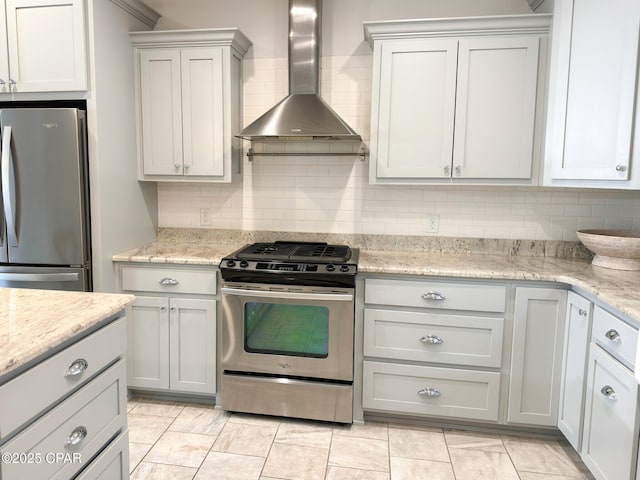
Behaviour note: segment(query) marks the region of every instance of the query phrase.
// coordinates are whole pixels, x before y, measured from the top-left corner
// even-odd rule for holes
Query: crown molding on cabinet
[[[248,50],[253,44],[238,27],[231,27],[228,28],[192,29],[180,30],[160,30],[136,32],[132,32],[129,34],[133,44],[138,47],[145,46],[150,47],[184,45],[210,45],[230,46],[244,56]]]
[[[153,29],[156,25],[158,20],[161,16],[160,14],[143,3],[139,0],[111,0],[111,2],[120,7]]]
[[[468,35],[489,35],[512,32],[516,32],[536,34],[547,34],[551,23],[552,15],[548,14],[524,14],[520,15],[483,16],[471,17],[449,18],[414,19],[400,20],[363,22],[365,40],[373,47],[374,40],[405,38],[408,34],[415,38],[420,37],[441,37],[449,35],[458,37]]]

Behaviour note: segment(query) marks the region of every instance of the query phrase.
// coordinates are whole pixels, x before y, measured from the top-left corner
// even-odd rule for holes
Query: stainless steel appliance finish
[[[88,208],[88,179],[86,152],[85,112],[74,108],[5,108],[0,111],[0,178],[3,208],[0,214],[0,287],[22,287],[70,290],[91,290]]]
[[[289,95],[248,126],[240,133],[239,137],[260,141],[279,140],[338,140],[361,141],[361,137],[339,117],[319,95],[319,65],[321,41],[321,0],[289,0]]]
[[[223,371],[221,407],[226,410],[297,417],[346,423],[352,422],[353,390],[353,363],[355,275],[357,254],[347,247],[322,244],[278,242],[273,244],[256,244],[246,247],[221,261],[220,267],[224,282],[222,288],[222,314],[221,363]]]

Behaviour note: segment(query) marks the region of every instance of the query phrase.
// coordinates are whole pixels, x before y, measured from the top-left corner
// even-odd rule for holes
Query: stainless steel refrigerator
[[[0,182],[2,206],[0,210],[0,287],[15,287],[86,291],[91,291],[89,211],[88,204],[88,165],[86,151],[86,117],[84,111],[74,108],[2,108],[0,112]]]

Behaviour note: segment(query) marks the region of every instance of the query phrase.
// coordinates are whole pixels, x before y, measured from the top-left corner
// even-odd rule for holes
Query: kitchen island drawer
[[[412,312],[366,308],[364,320],[364,355],[368,356],[392,359],[490,367],[501,367],[504,318],[456,315],[421,312]]]
[[[382,279],[368,278],[365,282],[365,303],[369,304],[388,305],[407,307],[420,307],[457,310],[467,310],[483,312],[504,312],[506,307],[506,287],[501,285],[494,285],[482,283],[473,284],[423,280]]]
[[[127,480],[130,478],[129,473],[128,436],[128,431],[124,431],[103,451],[99,455],[85,470],[83,470],[75,480]]]
[[[124,356],[126,351],[126,322],[124,317],[113,322],[35,366],[8,382],[0,386],[0,439],[6,437],[23,424],[57,403],[119,358]],[[24,394],[33,391],[37,386],[37,394]]]
[[[593,316],[592,339],[619,360],[633,370],[635,362],[638,333],[638,330],[612,314],[599,307],[595,307]]]
[[[6,479],[53,480],[69,479],[82,469],[121,432],[126,431],[126,386],[124,382],[126,375],[124,361],[119,361],[96,378],[53,409],[1,447],[3,460],[0,464],[0,478]]]
[[[216,295],[217,271],[212,268],[202,269],[191,266],[185,267],[165,267],[124,265],[121,272],[122,290],[130,292],[153,292],[212,295]]]
[[[363,361],[363,408],[397,413],[425,415],[489,421],[494,422],[498,420],[500,373],[413,365],[406,365]]]

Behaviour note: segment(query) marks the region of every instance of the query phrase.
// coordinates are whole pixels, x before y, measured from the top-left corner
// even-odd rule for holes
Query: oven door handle
[[[348,302],[353,301],[353,295],[346,293],[314,293],[298,292],[276,291],[250,290],[244,289],[222,288],[220,292],[224,295],[246,296],[285,300],[299,300],[322,301],[344,301]]]

